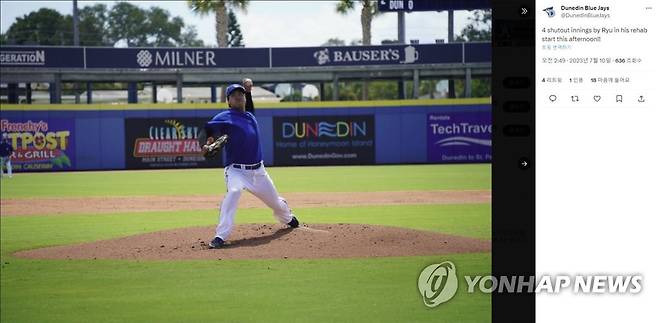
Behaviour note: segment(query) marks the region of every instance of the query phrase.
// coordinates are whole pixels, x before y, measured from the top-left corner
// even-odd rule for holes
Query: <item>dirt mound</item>
[[[5,216],[38,215],[51,215],[85,213],[90,214],[132,212],[195,210],[206,209],[217,209],[219,204],[223,197],[219,195],[207,196],[148,196],[124,197],[49,198],[9,199],[0,199],[0,215]],[[376,205],[431,204],[491,203],[491,190],[467,190],[465,191],[411,191],[389,192],[292,192],[283,194],[292,208],[340,206]],[[262,202],[252,195],[246,192],[242,196],[239,203],[239,208],[249,208],[266,207]]]
[[[236,226],[230,240],[224,248],[215,250],[206,248],[208,241],[214,234],[214,226],[185,228],[149,233],[109,240],[73,245],[51,247],[17,252],[16,256],[26,258],[53,259],[131,259],[166,260],[177,259],[264,259],[321,258],[381,257],[392,256],[412,256],[491,251],[490,241],[438,233],[393,227],[356,224],[313,224],[291,229],[278,224],[247,224]]]

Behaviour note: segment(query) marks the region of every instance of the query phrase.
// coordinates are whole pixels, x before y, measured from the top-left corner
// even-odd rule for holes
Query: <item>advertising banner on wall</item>
[[[28,67],[32,69],[69,68],[84,69],[107,68],[132,69],[153,69],[248,68],[306,67],[382,65],[455,64],[474,62],[491,62],[491,42],[470,42],[466,43],[389,45],[262,48],[133,48],[50,46],[0,46],[0,67],[9,68]],[[441,1],[427,1],[439,5]]]
[[[84,49],[80,47],[54,47],[48,46],[44,47],[22,46],[2,46],[0,49],[0,67],[5,67],[9,68],[14,67],[43,68],[84,68],[84,62],[85,56]]]
[[[4,117],[0,122],[0,131],[3,139],[7,140],[13,147],[13,151],[11,160],[14,171],[47,171],[70,170],[75,169],[75,142],[74,130],[75,126],[74,119],[36,119],[18,120]]]
[[[274,165],[328,165],[373,164],[375,160],[375,154],[374,115],[351,115],[347,116],[317,116],[273,117],[274,159]]]
[[[206,161],[201,154],[201,149],[197,140],[207,119],[201,118],[127,118],[125,122],[125,129],[126,168],[131,169],[166,168],[184,168],[213,167],[221,164],[221,154],[210,161]]]
[[[269,67],[269,50],[265,48],[95,48],[91,47],[86,49],[86,62],[85,68],[147,68],[151,69],[192,68],[225,68],[248,67]]]
[[[462,63],[464,50],[462,43],[436,45],[432,44],[412,45],[394,45],[378,46],[304,47],[272,48],[272,67],[321,66],[345,66],[378,65],[423,64],[456,63]]]
[[[428,162],[433,163],[486,163],[491,162],[492,158],[491,153],[491,144],[492,128],[491,113],[487,111],[480,112],[459,112],[431,113],[427,115],[427,128]]]

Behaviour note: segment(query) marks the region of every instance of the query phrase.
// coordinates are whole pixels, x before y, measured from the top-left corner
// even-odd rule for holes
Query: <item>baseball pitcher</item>
[[[209,248],[213,249],[220,248],[230,236],[239,199],[243,190],[251,192],[273,210],[274,217],[281,223],[294,228],[298,227],[299,223],[284,199],[280,197],[270,177],[265,169],[262,158],[262,150],[259,138],[259,129],[254,113],[251,92],[252,83],[251,79],[244,79],[243,85],[233,84],[227,87],[226,94],[229,109],[214,116],[205,126],[205,130],[207,137],[206,143],[203,147],[204,156],[213,156],[220,148],[225,147],[226,161],[224,171],[227,192],[220,206],[219,222],[214,239],[209,244]]]

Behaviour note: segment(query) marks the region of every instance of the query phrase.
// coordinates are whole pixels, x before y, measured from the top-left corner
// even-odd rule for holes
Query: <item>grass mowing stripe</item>
[[[270,167],[268,171],[280,192],[343,192],[427,190],[468,190],[491,189],[491,164],[471,164],[465,165],[340,166],[336,167]],[[42,173],[26,173],[18,174],[11,179],[0,181],[0,198],[70,197],[101,196],[193,195],[222,194],[225,190],[223,169],[210,169],[88,172]]]
[[[0,218],[2,257],[4,259],[17,250],[98,240],[181,227],[212,225],[217,223],[217,210],[199,210],[197,211],[162,212],[131,213],[92,215],[5,217]],[[405,205],[321,208],[302,208],[293,210],[302,222],[311,223],[354,223],[377,224],[433,231],[485,239],[489,239],[491,234],[491,206],[487,204],[467,204],[445,205]],[[276,223],[269,209],[240,209],[236,217],[237,223]],[[208,237],[213,234],[209,230]]]
[[[490,295],[466,293],[466,284],[460,284],[459,291],[453,299],[435,309],[425,308],[416,287],[417,274],[428,264],[451,259],[458,267],[458,275],[487,275],[490,271],[490,253],[419,257],[298,260],[260,260],[149,262],[123,261],[13,261],[8,265],[3,265],[2,287],[2,322],[188,322],[211,321],[253,322],[257,321],[280,322],[370,321],[381,322],[411,322],[422,321],[445,322],[486,322],[490,320],[491,306]]]

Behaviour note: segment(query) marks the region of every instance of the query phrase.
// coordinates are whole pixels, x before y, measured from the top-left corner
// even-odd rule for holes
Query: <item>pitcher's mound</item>
[[[208,249],[207,244],[214,234],[214,227],[195,227],[155,232],[109,240],[73,245],[50,247],[24,251],[16,253],[17,257],[56,259],[149,259],[153,260],[188,259],[245,259],[332,258],[433,255],[453,253],[484,252],[490,251],[490,241],[424,231],[392,227],[356,224],[312,224],[293,229],[277,224],[247,224],[236,226],[228,243],[222,249]]]

